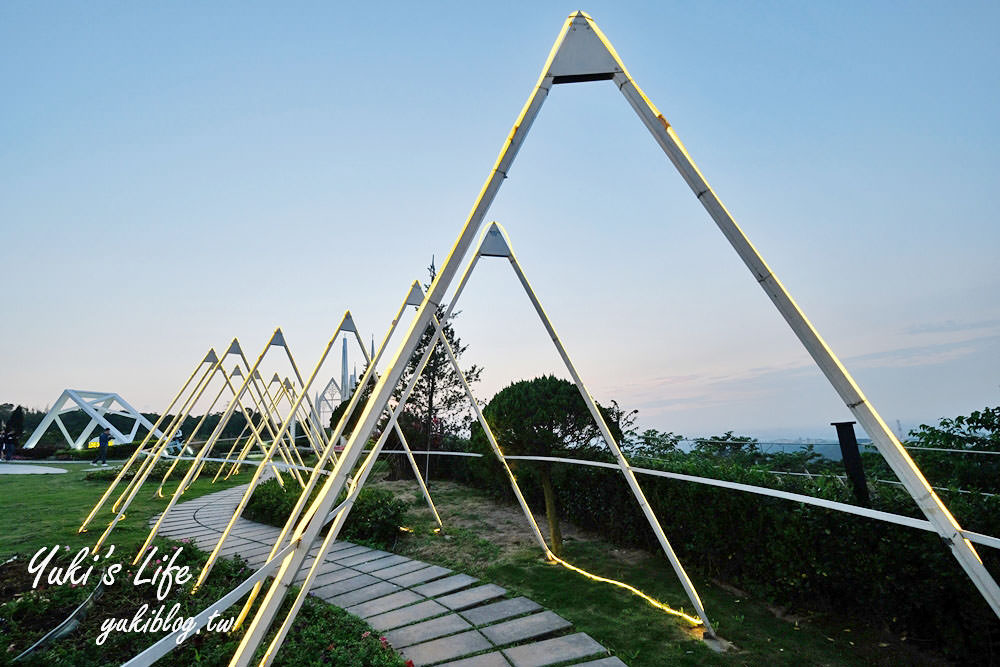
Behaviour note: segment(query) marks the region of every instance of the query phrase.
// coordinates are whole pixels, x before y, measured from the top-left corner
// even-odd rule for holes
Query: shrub
[[[405,502],[398,500],[388,490],[365,487],[361,490],[339,535],[346,539],[366,542],[382,548],[391,548],[395,541],[406,510]],[[279,526],[283,526],[299,497],[300,488],[287,483],[283,489],[274,478],[257,486],[244,511],[245,518]],[[317,496],[319,486],[311,493],[310,502]],[[342,501],[345,496],[343,492],[337,502]]]

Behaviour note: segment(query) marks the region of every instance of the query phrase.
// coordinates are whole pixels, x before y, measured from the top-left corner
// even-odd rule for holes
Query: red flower
[[[415,666],[412,660],[407,660],[405,666],[406,667],[415,667]]]

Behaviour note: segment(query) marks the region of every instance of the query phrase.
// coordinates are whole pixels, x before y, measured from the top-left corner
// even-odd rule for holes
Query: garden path
[[[434,665],[441,667],[543,667],[554,664],[581,667],[618,667],[626,665],[585,633],[574,632],[569,622],[525,597],[515,597],[503,588],[439,566],[339,540],[332,545],[309,593],[364,619],[375,630],[385,636],[394,649],[418,667]],[[177,504],[161,526],[161,536],[190,540],[205,550],[213,548],[236,508],[247,486],[239,486]],[[279,528],[239,518],[220,555],[225,556],[241,555],[252,567],[261,567],[279,534]],[[296,581],[302,580],[315,558],[316,546]]]

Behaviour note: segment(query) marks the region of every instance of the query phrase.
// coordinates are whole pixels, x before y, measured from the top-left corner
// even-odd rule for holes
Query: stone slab
[[[257,539],[265,542],[269,537],[272,543],[277,537],[280,531],[266,527],[262,527],[258,524],[254,524],[250,522],[238,522],[234,526],[233,531],[238,531],[239,536],[248,539]]]
[[[373,616],[415,603],[424,599],[423,597],[409,590],[401,590],[386,596],[370,600],[366,602],[347,608],[346,611],[351,614],[363,618]]]
[[[391,556],[393,554],[383,551],[370,551],[366,553],[341,559],[341,558],[336,559],[337,563],[343,566],[352,567],[366,562]]]
[[[316,590],[316,594],[325,599],[379,582],[380,580],[365,574],[359,574],[357,576],[331,583],[322,587],[314,587]]]
[[[468,589],[442,597],[436,599],[438,602],[452,610],[457,610],[469,607],[491,599],[499,597],[506,594],[506,590],[493,584],[487,584],[474,588]]]
[[[344,541],[335,541],[330,547],[328,551],[328,558],[333,554],[339,551],[355,546],[357,546],[352,543]]]
[[[499,651],[494,653],[482,654],[471,658],[467,658],[454,661],[439,665],[438,667],[509,667],[510,664]]]
[[[467,621],[456,614],[444,616],[425,621],[385,633],[387,640],[397,650],[413,644],[424,642],[472,628]]]
[[[346,558],[368,552],[375,551],[367,547],[356,545],[352,545],[350,548],[339,551],[333,556],[333,560],[338,561],[338,562]]]
[[[237,538],[230,538],[219,552],[221,556],[225,557],[241,553],[249,547],[252,544]]]
[[[204,551],[211,552],[218,542],[220,534],[216,533],[209,535],[201,536],[193,539],[192,542]]]
[[[345,609],[352,606],[398,591],[400,587],[385,581],[378,582],[331,598],[325,598],[330,603]]]
[[[382,632],[411,624],[440,615],[448,611],[445,607],[431,600],[423,602],[386,613],[371,617],[366,620],[373,629]]]
[[[273,547],[273,545],[266,545],[256,542],[250,542],[246,548],[240,553],[246,557],[253,555],[255,556],[261,554],[265,556],[269,554]]]
[[[352,569],[342,568],[322,573],[315,578],[312,588],[314,589],[351,578],[359,575],[360,573]]]
[[[599,660],[591,661],[584,663],[579,663],[573,667],[629,667],[617,657],[607,657]]]
[[[605,649],[588,635],[584,633],[575,634],[505,649],[503,653],[514,667],[543,667],[575,659],[580,659],[605,653]]]
[[[432,597],[449,593],[471,585],[479,582],[479,580],[466,574],[458,574],[453,576],[442,579],[418,586],[413,589],[422,595]]]
[[[364,572],[369,572],[374,570],[386,568],[390,566],[396,565],[401,563],[410,562],[410,559],[400,555],[393,555],[363,563],[354,568]]]
[[[461,615],[474,625],[481,626],[542,609],[540,605],[525,597],[520,597],[512,599],[505,600],[463,611]]]
[[[439,566],[433,565],[390,579],[391,582],[406,587],[411,587],[452,573],[452,570]]]
[[[420,569],[427,566],[427,564],[419,561],[410,561],[382,569],[368,571],[373,575],[381,579],[389,579]]]
[[[490,643],[478,631],[472,630],[462,633],[410,646],[401,651],[403,657],[412,660],[416,666],[429,665],[463,656],[490,648]]]
[[[507,621],[481,629],[482,633],[492,642],[498,646],[540,637],[561,630],[571,627],[572,624],[553,612],[547,610],[539,613]]]

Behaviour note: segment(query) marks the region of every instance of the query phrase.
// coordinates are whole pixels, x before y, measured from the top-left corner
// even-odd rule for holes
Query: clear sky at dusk
[[[984,2],[790,2],[524,3],[92,3],[0,3],[0,269],[4,315],[0,335],[0,400],[44,408],[66,387],[118,392],[142,410],[161,410],[207,349],[239,336],[252,360],[275,326],[280,325],[306,374],[347,307],[366,336],[380,338],[411,282],[448,252],[566,17],[577,8],[587,11],[607,35],[639,84],[669,120],[726,206],[888,422],[909,426],[1000,403],[1000,123],[1000,4]],[[827,423],[851,417],[693,195],[610,81],[555,87],[487,218],[503,224],[534,287],[597,400],[640,409],[640,424],[690,435],[736,431],[764,436],[835,435]],[[505,261],[483,261],[462,301],[456,326],[472,361],[487,368],[476,393],[485,400],[513,380],[560,370],[557,357]],[[320,383],[340,372],[332,363]]]

